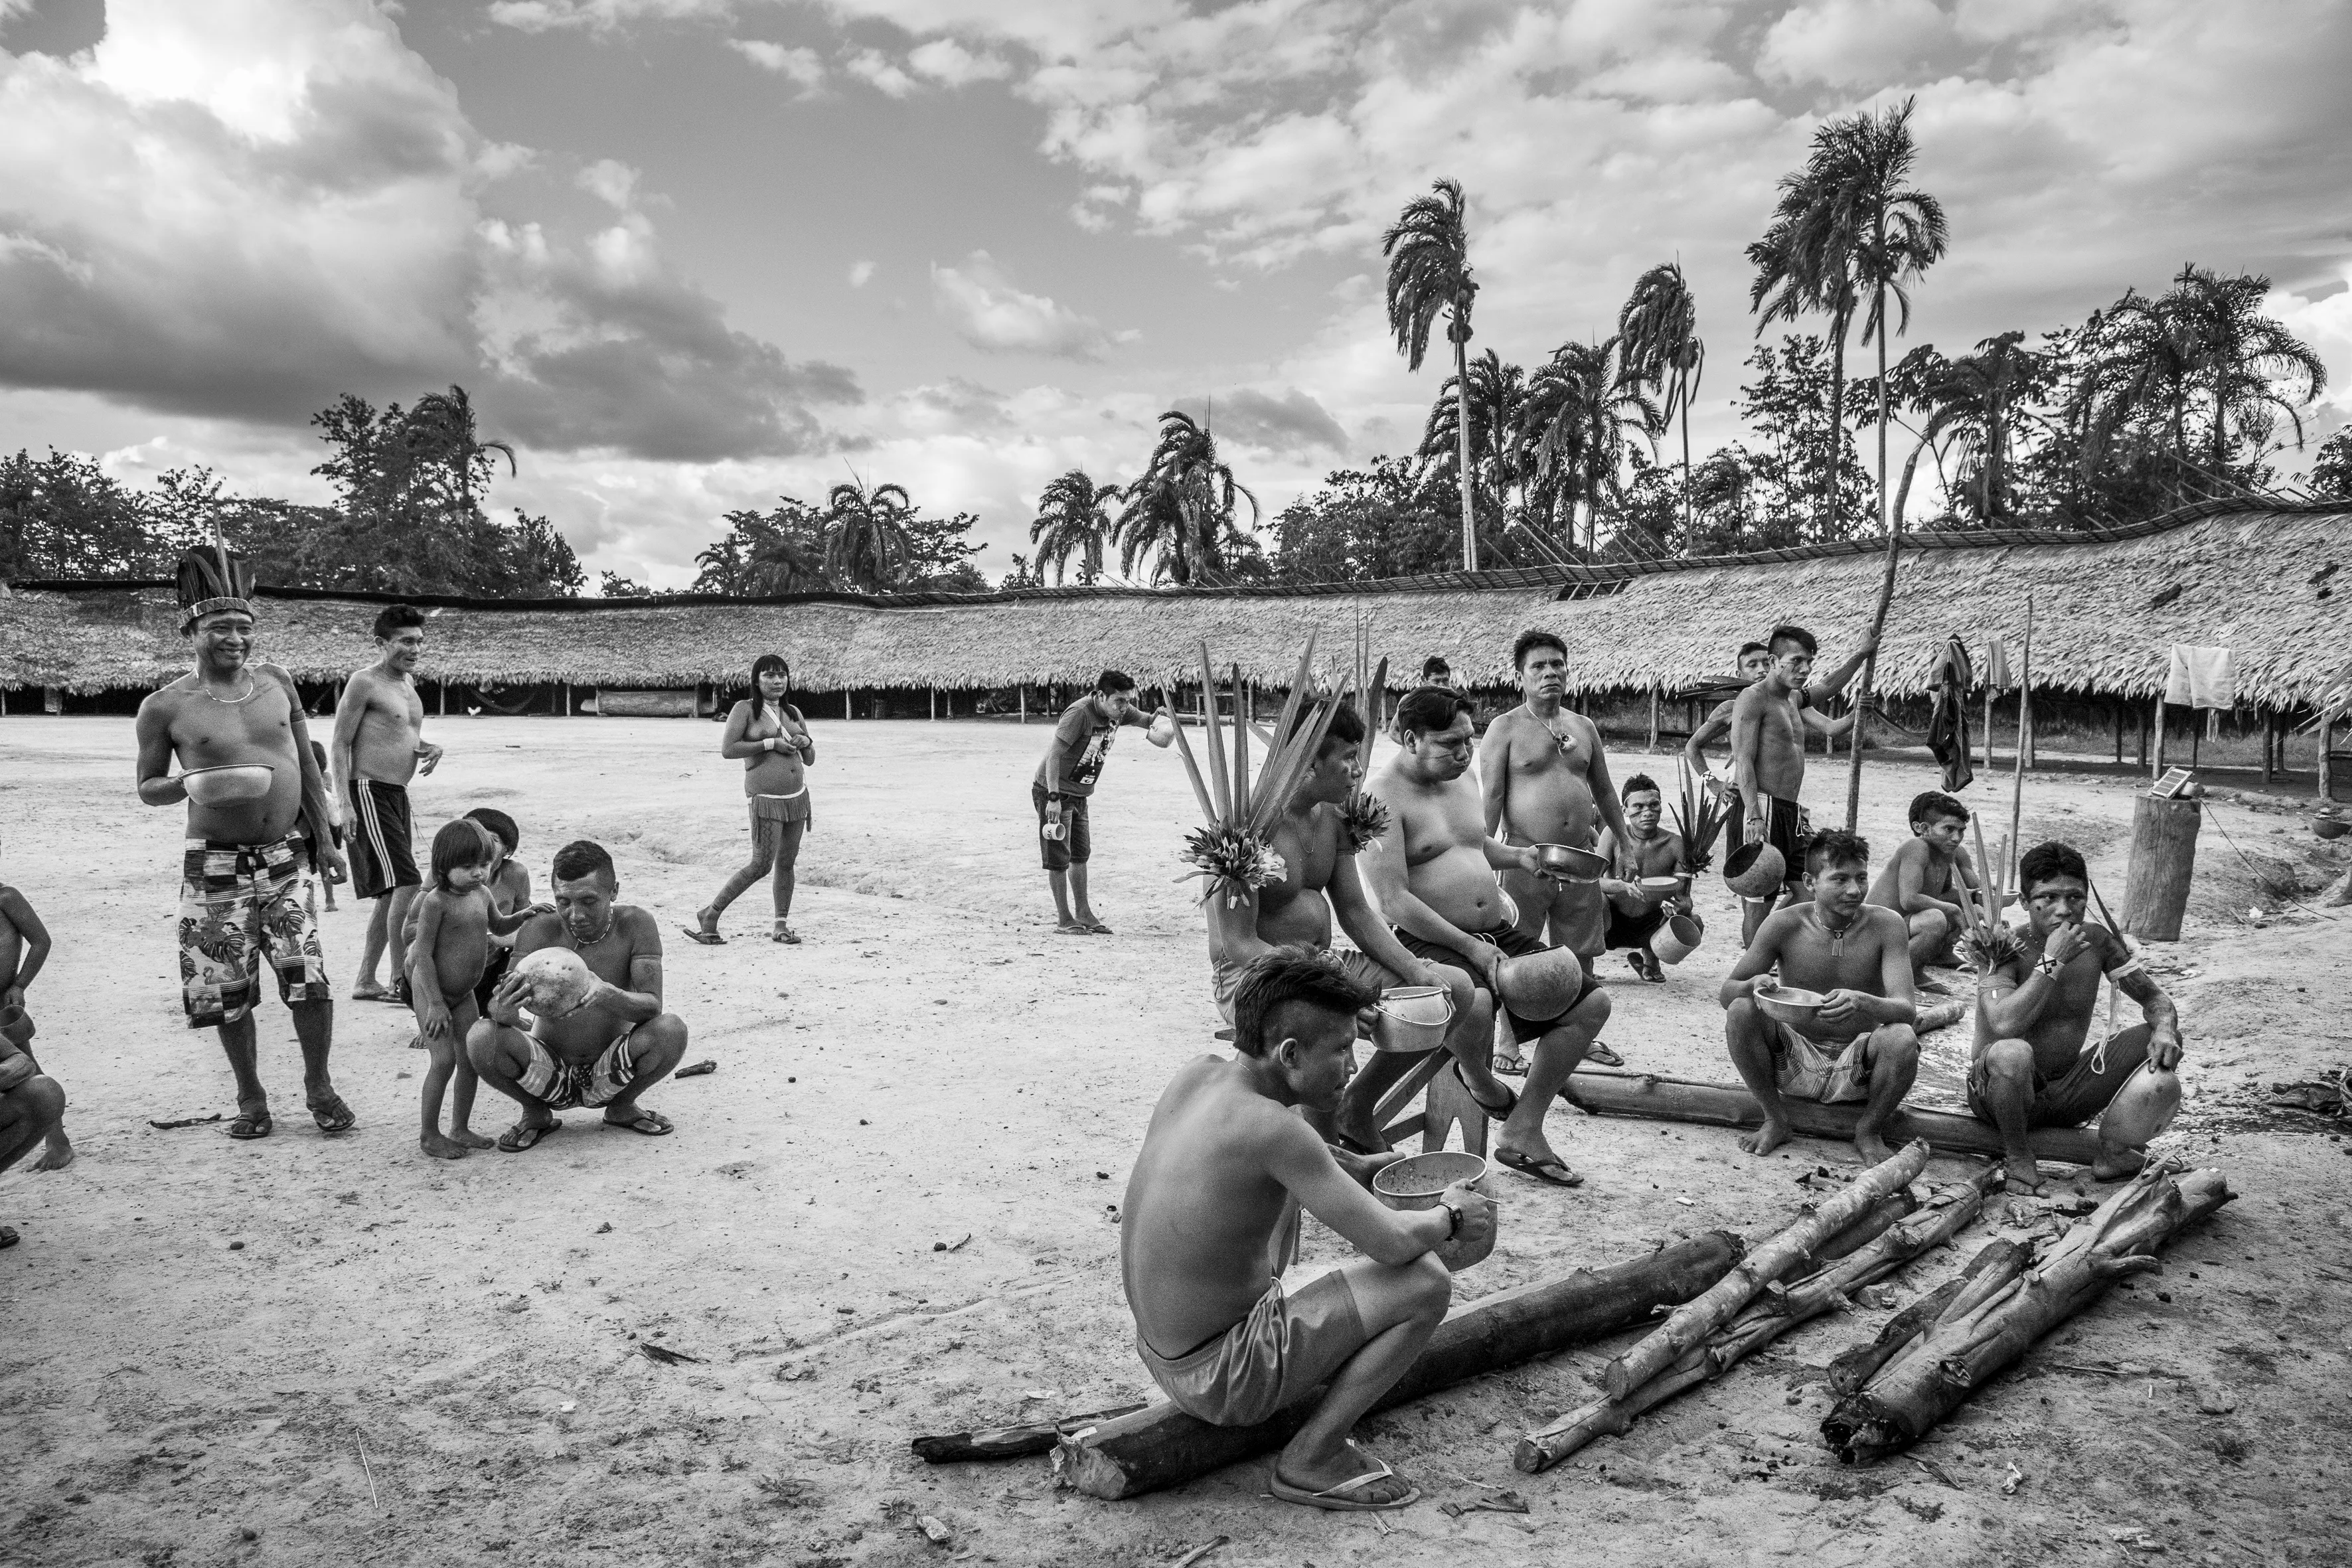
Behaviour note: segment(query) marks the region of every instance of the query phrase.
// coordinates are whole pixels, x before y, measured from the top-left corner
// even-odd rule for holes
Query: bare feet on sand
[[[2005,1161],[2005,1194],[2011,1195],[2041,1195],[2044,1190],[2044,1184],[2035,1159],[2030,1155],[2008,1157]]]
[[[467,1148],[436,1131],[423,1134],[420,1139],[420,1149],[427,1155],[437,1159],[453,1160],[466,1158],[469,1152]]]
[[[1738,1141],[1743,1152],[1760,1156],[1770,1152],[1787,1142],[1792,1134],[1792,1130],[1786,1122],[1768,1117],[1755,1131],[1743,1136]]]
[[[465,1127],[454,1127],[446,1135],[449,1141],[472,1150],[486,1150],[495,1147],[495,1139],[478,1134]]]
[[[2097,1157],[2090,1167],[2091,1175],[2099,1182],[2117,1181],[2138,1173],[2147,1163],[2146,1152],[2124,1148],[2113,1148],[2102,1143]]]
[[[32,1169],[38,1171],[53,1171],[64,1169],[73,1162],[76,1152],[66,1136],[61,1130],[51,1134],[47,1140],[43,1152],[33,1163]]]
[[[1853,1143],[1866,1168],[1881,1163],[1893,1156],[1894,1151],[1882,1136],[1874,1131],[1864,1131],[1858,1129]]]

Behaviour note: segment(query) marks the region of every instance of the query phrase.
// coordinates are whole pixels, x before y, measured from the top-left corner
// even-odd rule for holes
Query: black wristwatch
[[[1464,1209],[1457,1204],[1442,1201],[1439,1205],[1449,1213],[1450,1219],[1449,1229],[1446,1240],[1450,1241],[1457,1237],[1464,1219]]]

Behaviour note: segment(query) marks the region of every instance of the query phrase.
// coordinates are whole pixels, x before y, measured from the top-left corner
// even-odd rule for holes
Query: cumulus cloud
[[[862,289],[874,278],[877,265],[870,259],[861,259],[853,263],[847,272],[847,279],[851,289]]]
[[[961,87],[976,81],[1004,79],[1012,73],[1011,64],[992,53],[970,51],[952,38],[938,38],[914,48],[908,55],[908,65],[919,75],[950,87]]]
[[[478,197],[490,175],[517,173],[529,161],[477,135],[453,93],[367,0],[268,0],[196,9],[169,0],[112,0],[103,41],[71,59],[0,54],[0,385],[84,390],[142,407],[296,425],[342,391],[397,397],[457,380],[470,384],[488,420],[544,447],[607,447],[669,459],[805,449],[821,439],[815,407],[856,399],[856,382],[835,366],[790,364],[776,348],[729,328],[718,302],[675,272],[636,205],[636,172],[609,160],[582,169],[577,183],[616,208],[617,222],[584,237],[485,216]]]
[[[842,62],[842,68],[853,78],[864,81],[887,96],[902,100],[917,91],[919,85],[912,76],[887,57],[876,50],[865,49],[849,54]]]
[[[935,307],[968,343],[985,352],[1029,353],[1080,361],[1102,360],[1116,342],[1126,341],[1136,334],[1109,334],[1096,320],[1077,313],[1046,297],[1021,291],[985,250],[974,250],[958,267],[931,267]]]
[[[1781,16],[1768,30],[1758,61],[1759,72],[1770,80],[1821,82],[1841,87],[1874,88],[1903,80],[1903,73],[1956,38],[1952,21],[1930,0],[1810,0]]]
[[[1215,396],[1181,399],[1175,406],[1197,419],[1212,418],[1213,430],[1220,442],[1299,457],[1317,450],[1343,455],[1349,448],[1348,434],[1318,400],[1299,388],[1290,387],[1276,393],[1246,388]]]
[[[729,47],[759,67],[793,81],[804,93],[813,92],[822,86],[824,75],[824,62],[815,51],[807,47],[791,47],[765,40],[730,39]]]

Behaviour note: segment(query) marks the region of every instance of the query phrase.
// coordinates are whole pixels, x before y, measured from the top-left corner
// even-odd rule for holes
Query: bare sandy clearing
[[[2243,1101],[2246,1075],[2298,1076],[2352,1057],[2347,922],[2223,923],[2254,882],[2209,832],[2189,940],[2161,952],[2185,1010],[2194,1098],[2173,1141],[2226,1169],[2243,1198],[2172,1250],[2167,1274],[2115,1295],[1907,1460],[1842,1472],[1818,1443],[1818,1367],[1882,1315],[1831,1320],[1542,1479],[1509,1471],[1510,1439],[1582,1398],[1606,1346],[1486,1379],[1370,1422],[1366,1436],[1431,1495],[1393,1521],[1318,1519],[1260,1500],[1255,1468],[1111,1506],[1055,1493],[1041,1461],[930,1469],[907,1455],[908,1436],[1138,1397],[1111,1217],[1145,1114],[1175,1064],[1213,1044],[1199,921],[1173,854],[1193,806],[1174,756],[1122,742],[1097,795],[1096,901],[1116,939],[1054,937],[1025,792],[1044,727],[824,721],[794,950],[767,944],[761,889],[730,913],[727,948],[669,945],[669,996],[719,1072],[652,1091],[679,1131],[657,1141],[595,1129],[591,1112],[532,1154],[429,1163],[415,1152],[416,1073],[407,1016],[377,1004],[338,1006],[338,1079],[362,1128],[331,1142],[300,1118],[290,1026],[273,1000],[262,1026],[280,1131],[257,1145],[146,1122],[231,1108],[218,1047],[180,1022],[171,940],[179,816],[132,801],[128,721],[26,719],[0,727],[0,874],[26,890],[61,944],[34,994],[43,1059],[68,1086],[80,1160],[68,1173],[0,1176],[0,1214],[26,1236],[1,1261],[1,1558],[42,1563],[268,1562],[1145,1563],[1230,1534],[1209,1564],[1650,1562],[2136,1562],[2141,1531],[2179,1562],[2326,1561],[2352,1525],[2340,1454],[2352,1337],[2347,1144]],[[445,816],[493,801],[518,816],[535,879],[564,838],[591,833],[615,851],[624,893],[676,929],[744,853],[740,784],[708,723],[434,720],[449,761],[417,790],[420,843]],[[1501,1247],[1461,1284],[1473,1296],[1714,1225],[1740,1228],[1792,1212],[1799,1173],[1851,1157],[1817,1142],[1756,1163],[1712,1130],[1586,1120],[1559,1108],[1552,1133],[1590,1180],[1568,1195],[1506,1177]],[[1619,984],[1610,1039],[1636,1068],[1727,1079],[1714,987],[1728,960],[1729,899],[1706,883],[1710,942],[1661,988]],[[2063,776],[2029,784],[2027,831],[2075,837],[2109,889],[2121,887],[2130,786]],[[2217,804],[2210,816],[2251,851],[2318,865],[2302,820]],[[1874,764],[1864,830],[1887,848],[1927,768]],[[1447,1518],[1435,1504],[1477,1492],[1461,1477],[1519,1488],[1532,1513]],[[323,926],[339,990],[355,971],[365,907],[347,904]],[[1931,1036],[1929,1099],[1951,1089],[1965,1040]],[[1671,758],[1615,754],[1614,772],[1670,771]],[[954,1547],[925,1542],[916,1513],[945,1521]],[[1946,1252],[1906,1277],[1932,1284],[1959,1261]],[[663,1366],[637,1352],[649,1341],[698,1359]],[[477,1124],[508,1121],[486,1092]]]

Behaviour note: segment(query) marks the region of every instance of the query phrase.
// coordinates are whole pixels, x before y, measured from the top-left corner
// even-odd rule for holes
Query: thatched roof
[[[1468,684],[1507,682],[1509,642],[1528,626],[1552,628],[1569,643],[1575,689],[1690,689],[1721,676],[1738,645],[1784,621],[1811,626],[1833,661],[1865,624],[1882,569],[1883,547],[1868,541],[1747,556],[1432,576],[1288,589],[1072,589],[880,597],[827,594],[751,601],[701,596],[518,602],[416,598],[432,615],[423,678],[485,686],[560,681],[621,688],[740,682],[760,652],[782,652],[804,690],[1088,682],[1106,665],[1125,668],[1149,687],[1195,673],[1198,641],[1264,682],[1286,679],[1307,630],[1318,629],[1328,674],[1349,668],[1358,626],[1402,673],[1441,653]],[[1906,535],[1877,680],[1890,695],[1921,692],[1946,636],[2007,638],[2014,659],[2032,597],[2036,686],[2144,699],[2161,689],[2173,643],[2224,645],[2235,649],[2242,700],[2285,707],[2311,701],[2352,658],[2352,506],[2226,510],[2212,504],[2108,533],[1974,532]],[[0,601],[0,687],[152,688],[186,668],[170,591],[161,584],[34,584]],[[332,681],[375,657],[368,625],[386,595],[264,590],[260,653],[307,681]]]

